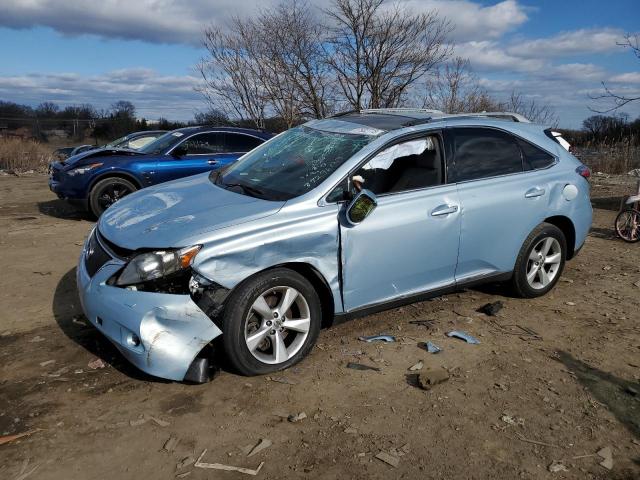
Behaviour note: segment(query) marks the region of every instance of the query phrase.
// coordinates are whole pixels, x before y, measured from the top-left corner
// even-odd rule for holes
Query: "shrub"
[[[7,170],[21,172],[33,170],[39,172],[46,172],[48,163],[54,159],[51,150],[37,141],[18,138],[0,138],[0,170]]]

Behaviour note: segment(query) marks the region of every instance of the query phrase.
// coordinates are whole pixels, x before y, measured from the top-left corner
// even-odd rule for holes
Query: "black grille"
[[[89,240],[85,256],[85,265],[88,273],[92,278],[98,270],[108,261],[112,258],[104,249],[97,240],[95,229]]]

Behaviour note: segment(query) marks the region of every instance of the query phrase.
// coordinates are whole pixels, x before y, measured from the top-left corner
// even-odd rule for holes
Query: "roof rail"
[[[444,116],[445,119],[452,118],[458,118],[481,117],[485,118],[487,117],[511,121],[513,122],[532,123],[529,119],[522,115],[517,113],[511,112],[473,112],[469,113],[448,114]]]
[[[435,109],[413,108],[374,108],[372,109],[361,109],[358,113],[366,113],[389,114],[403,114],[416,113],[437,114],[442,115],[444,112]]]

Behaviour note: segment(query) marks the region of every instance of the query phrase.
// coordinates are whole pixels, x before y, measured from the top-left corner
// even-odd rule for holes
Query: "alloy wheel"
[[[553,282],[558,273],[562,259],[562,252],[560,244],[554,237],[546,237],[538,242],[531,251],[527,263],[527,271],[526,275],[527,281],[530,287],[538,290],[546,287]]]
[[[98,203],[101,208],[105,210],[123,197],[133,192],[129,187],[123,184],[119,183],[113,183],[106,186],[100,193],[98,197]]]
[[[303,295],[293,287],[287,286],[278,286],[269,289],[258,296],[253,303],[246,318],[244,338],[247,348],[256,359],[267,364],[279,364],[285,362],[298,353],[304,344],[309,334],[311,322],[309,305]]]

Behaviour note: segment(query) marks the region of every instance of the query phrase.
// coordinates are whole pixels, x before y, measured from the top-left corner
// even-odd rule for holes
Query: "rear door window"
[[[523,165],[521,151],[516,138],[502,131],[485,128],[453,128],[453,133],[455,181],[459,182],[523,172]]]
[[[225,151],[224,146],[224,134],[220,132],[212,132],[210,133],[206,133],[195,135],[184,142],[186,149],[186,155],[201,155],[222,153]]]
[[[241,134],[237,134],[226,132],[226,146],[228,152],[241,153],[247,152],[251,150],[259,145],[264,142],[262,140],[248,135]]]

